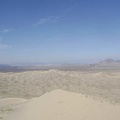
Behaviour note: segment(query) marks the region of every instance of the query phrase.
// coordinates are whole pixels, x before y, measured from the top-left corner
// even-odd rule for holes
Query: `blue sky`
[[[108,58],[120,59],[120,1],[118,0],[0,0],[0,63],[5,63],[9,64],[16,63],[34,63],[38,62],[43,63],[88,63],[97,61]]]

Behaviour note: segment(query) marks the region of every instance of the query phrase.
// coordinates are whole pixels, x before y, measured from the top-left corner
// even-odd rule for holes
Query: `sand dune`
[[[57,89],[61,89],[69,91],[76,92],[92,96],[96,96],[103,99],[117,103],[120,103],[120,71],[74,71],[66,71],[54,70],[50,70],[48,71],[29,71],[16,73],[12,72],[4,73],[0,73],[0,94],[1,98],[8,97],[20,97],[27,98],[38,97],[49,91],[51,91]]]
[[[29,71],[16,73],[12,72],[4,73],[0,73],[0,98],[1,96],[0,103],[0,119],[3,120],[78,120],[119,120],[120,116],[120,78],[120,70],[94,71],[68,71],[52,70],[47,71]]]
[[[2,107],[10,105],[14,105],[22,103],[28,101],[26,99],[16,98],[4,98],[6,99],[1,99],[0,102],[0,107]]]
[[[20,108],[22,103],[26,103],[28,101],[26,99],[16,98],[6,98],[4,99],[0,99],[0,119],[2,119],[8,115],[8,113],[12,111],[20,105]]]
[[[59,89],[60,90],[55,90],[51,92],[47,93],[40,97],[31,99],[23,105],[20,104],[19,107],[15,107],[15,104],[14,106],[14,110],[8,112],[6,116],[4,116],[3,120],[119,120],[120,118],[120,105],[113,105],[105,101],[101,103],[99,100],[97,101],[92,98],[87,98],[83,95],[79,93],[79,94],[77,93],[64,91]],[[16,101],[18,101],[17,99]]]

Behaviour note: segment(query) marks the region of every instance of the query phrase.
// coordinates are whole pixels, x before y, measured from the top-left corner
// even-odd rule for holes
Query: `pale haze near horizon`
[[[21,1],[15,0],[1,0],[0,3],[0,63],[5,63],[9,64],[18,63],[38,63],[36,62],[45,63],[90,63],[109,58],[116,59],[120,59],[120,17],[119,13],[120,9],[120,1],[116,0],[55,0],[19,0]]]

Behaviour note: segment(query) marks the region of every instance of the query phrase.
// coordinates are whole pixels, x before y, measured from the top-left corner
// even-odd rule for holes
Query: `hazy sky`
[[[90,62],[107,58],[120,59],[120,0],[0,0],[0,63],[10,63],[33,62],[58,63],[83,63]]]

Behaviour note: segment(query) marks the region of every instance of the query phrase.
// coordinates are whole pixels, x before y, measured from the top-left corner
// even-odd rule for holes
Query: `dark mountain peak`
[[[115,60],[109,58],[105,60],[105,61],[109,63],[109,62],[112,63],[110,62],[115,62]]]
[[[110,58],[107,59],[100,62],[98,63],[112,63],[116,62],[116,61]]]

